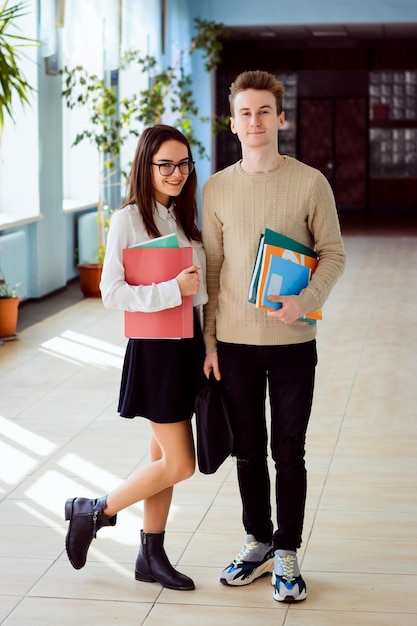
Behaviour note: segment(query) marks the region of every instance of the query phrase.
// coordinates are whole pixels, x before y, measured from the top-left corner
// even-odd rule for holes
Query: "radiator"
[[[98,234],[97,211],[80,216],[78,219],[78,263],[97,263],[98,245]]]
[[[18,295],[23,298],[27,297],[28,287],[28,281],[27,244],[25,231],[17,231],[10,233],[0,235],[0,268],[4,278],[9,285],[13,286],[18,283],[21,283],[18,289]]]

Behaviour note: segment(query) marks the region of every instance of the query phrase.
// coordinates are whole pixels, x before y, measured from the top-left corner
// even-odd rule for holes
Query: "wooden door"
[[[299,102],[298,145],[298,153],[300,160],[320,170],[328,179],[333,189],[338,208],[344,210],[363,210],[367,205],[367,113],[366,100],[362,98],[301,98]]]

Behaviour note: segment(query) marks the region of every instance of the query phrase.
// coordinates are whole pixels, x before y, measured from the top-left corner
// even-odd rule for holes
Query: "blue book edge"
[[[263,245],[265,236],[261,233],[259,240],[252,276],[249,287],[248,301],[252,303],[256,303],[256,297],[259,280],[262,261],[263,255]]]

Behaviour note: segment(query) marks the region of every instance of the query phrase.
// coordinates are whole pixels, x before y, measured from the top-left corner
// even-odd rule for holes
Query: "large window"
[[[370,103],[370,172],[372,178],[394,178],[401,179],[417,177],[417,71],[376,71],[370,73],[370,85],[369,89]]]
[[[39,215],[38,170],[38,135],[37,70],[37,47],[26,47],[21,57],[20,68],[27,81],[34,89],[30,98],[30,105],[22,106],[18,98],[13,99],[12,111],[15,123],[6,116],[4,134],[0,143],[0,226]],[[26,14],[18,20],[20,34],[33,39],[37,39],[37,29],[36,0],[28,0]]]
[[[104,76],[105,51],[106,47],[104,43],[106,39],[110,48],[112,38],[110,25],[114,24],[117,29],[118,17],[114,12],[106,13],[106,9],[117,8],[117,3],[100,2],[94,0],[86,3],[81,0],[69,0],[66,4],[64,26],[62,35],[62,65],[71,68],[82,65],[88,73]],[[84,107],[75,107],[69,111],[63,99],[63,164],[64,208],[72,208],[96,204],[98,199],[98,156],[94,145],[85,140],[77,146],[73,146],[76,136],[88,127],[89,111]]]
[[[81,64],[87,72],[110,80],[111,73],[120,66],[120,54],[127,50],[138,50],[144,55],[148,54],[157,57],[159,53],[161,27],[160,4],[159,0],[124,0],[120,3],[112,2],[108,0],[92,0],[87,3],[83,0],[68,0],[66,6],[65,27],[63,31],[63,63],[71,68]],[[98,199],[99,179],[99,162],[96,147],[86,139],[74,147],[74,140],[77,134],[89,127],[90,111],[85,107],[76,107],[69,110],[63,101],[63,151],[64,185],[64,207],[71,209],[84,206],[96,205]],[[130,95],[148,86],[148,77],[139,71],[130,69],[116,73],[120,98]],[[134,153],[136,142],[132,137],[123,147],[121,157],[121,168],[127,169]]]

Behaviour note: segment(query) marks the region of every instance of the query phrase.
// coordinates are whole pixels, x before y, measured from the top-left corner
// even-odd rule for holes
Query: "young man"
[[[333,194],[325,177],[318,171],[278,152],[278,133],[285,121],[282,106],[284,87],[273,75],[262,71],[249,71],[239,75],[230,88],[231,128],[241,142],[242,160],[213,175],[205,184],[203,192],[203,240],[207,256],[207,276],[209,299],[205,312],[206,376],[212,371],[217,379],[222,378],[231,414],[239,486],[243,508],[243,523],[247,536],[241,552],[221,573],[220,582],[231,585],[246,585],[266,573],[273,571],[274,598],[279,602],[303,601],[308,593],[299,568],[296,552],[301,544],[306,495],[305,438],[311,408],[317,359],[315,338],[317,325],[299,319],[307,313],[321,308],[344,268],[346,258]],[[267,227],[316,250],[319,258],[318,266],[308,286],[299,295],[274,298],[283,305],[276,311],[265,311],[248,302],[248,289],[260,235]],[[274,533],[271,517],[270,480],[267,463],[267,433],[265,403],[267,385],[271,409],[270,443],[276,469],[275,486],[277,513],[277,528]]]

